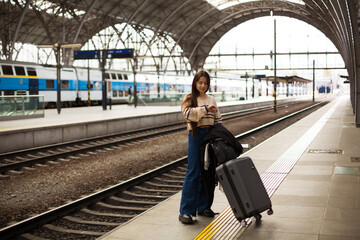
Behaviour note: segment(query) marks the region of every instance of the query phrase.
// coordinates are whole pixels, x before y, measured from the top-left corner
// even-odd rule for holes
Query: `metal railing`
[[[17,119],[34,118],[44,117],[44,96],[36,95],[10,95],[8,96],[0,96],[0,121],[15,120]]]

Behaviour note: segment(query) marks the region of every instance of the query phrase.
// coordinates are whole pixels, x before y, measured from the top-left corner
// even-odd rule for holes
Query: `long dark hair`
[[[206,91],[206,93],[209,89],[210,85],[210,77],[207,71],[201,70],[195,74],[192,84],[192,89],[191,93],[186,96],[185,100],[185,104],[190,107],[198,107],[197,98],[200,94],[201,93],[197,90],[196,85],[197,81],[202,77],[205,77],[207,81],[207,84],[208,88]],[[191,127],[192,131],[192,136],[194,136],[196,134],[197,130],[197,122],[190,122]],[[187,103],[190,102],[190,104]]]

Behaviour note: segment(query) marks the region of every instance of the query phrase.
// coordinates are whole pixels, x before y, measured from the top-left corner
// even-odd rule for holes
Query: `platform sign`
[[[106,50],[106,54],[107,58],[133,58],[134,56],[134,49],[113,49],[111,50]]]
[[[254,75],[241,75],[240,78],[252,78],[257,79],[264,78],[267,76],[263,74],[256,74]]]
[[[255,79],[265,78],[267,76],[264,74],[257,74],[255,75],[254,76]]]
[[[80,59],[99,59],[100,55],[98,50],[93,50],[89,51],[74,51],[74,58],[75,60]]]

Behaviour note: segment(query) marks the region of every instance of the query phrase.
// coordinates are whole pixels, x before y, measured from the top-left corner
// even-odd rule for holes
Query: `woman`
[[[183,98],[181,105],[181,110],[184,117],[187,121],[188,139],[188,167],[183,186],[181,199],[179,220],[185,224],[190,224],[194,223],[194,218],[197,214],[208,217],[213,217],[214,213],[210,208],[208,198],[203,183],[201,173],[201,169],[200,146],[210,127],[218,123],[221,123],[221,116],[213,97],[206,94],[210,86],[210,75],[205,71],[199,71],[194,76],[192,84],[192,91]]]

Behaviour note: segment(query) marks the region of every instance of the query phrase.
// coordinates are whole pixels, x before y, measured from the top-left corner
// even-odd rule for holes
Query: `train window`
[[[26,95],[26,91],[24,90],[18,90],[17,92],[16,90],[16,95]]]
[[[118,79],[116,77],[116,74],[115,73],[111,73],[112,79],[114,80]]]
[[[128,80],[128,78],[127,74],[123,74],[125,80]]]
[[[110,79],[110,77],[109,73],[105,73],[105,79]]]
[[[37,76],[37,74],[35,68],[29,67],[27,68],[28,76]]]
[[[55,83],[54,85],[54,80],[46,80],[46,88],[54,89]]]
[[[7,95],[14,95],[15,91],[13,90],[5,90],[4,93],[5,97]]]
[[[2,65],[3,74],[6,75],[14,75],[13,72],[12,66],[10,65]]]
[[[25,71],[24,67],[20,66],[15,66],[15,69],[16,75],[24,75],[25,77],[26,73],[25,75]]]
[[[69,87],[69,81],[67,80],[62,80],[61,83],[61,88],[64,89],[68,89]]]
[[[117,91],[113,91],[113,97],[119,97],[117,95]]]
[[[122,77],[122,74],[118,73],[117,76],[118,74],[118,79],[120,80],[124,79]]]

